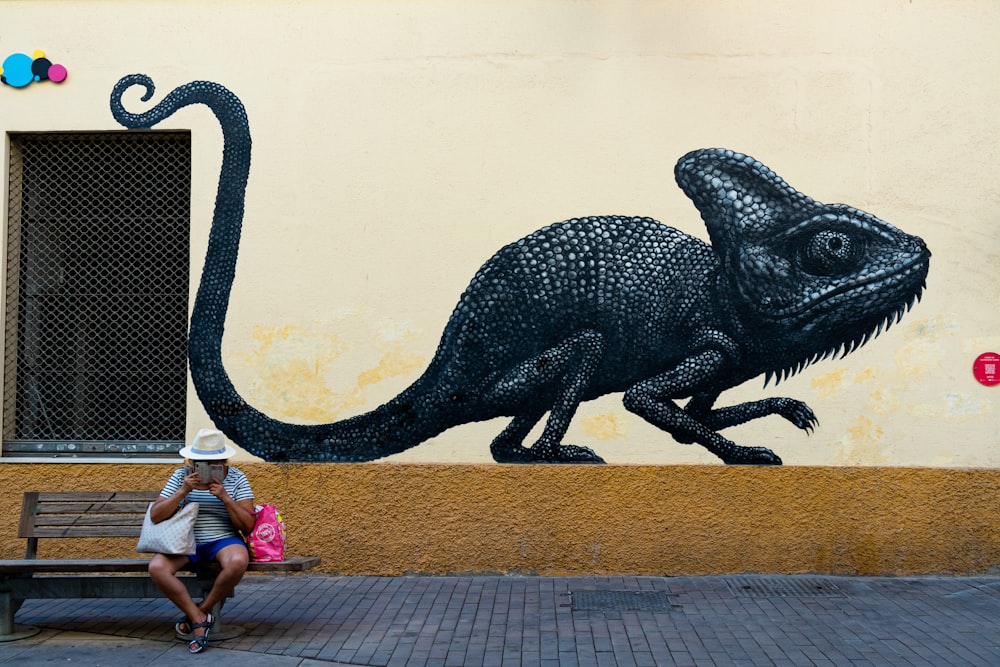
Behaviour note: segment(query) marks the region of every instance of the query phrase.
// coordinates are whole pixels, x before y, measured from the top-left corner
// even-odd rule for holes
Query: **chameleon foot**
[[[753,447],[735,446],[724,456],[719,455],[727,465],[782,465],[782,460],[768,448],[762,447]]]
[[[599,456],[592,450],[586,447],[570,445],[545,446],[539,447],[537,444],[529,449],[522,446],[499,448],[492,448],[493,459],[499,463],[605,463],[604,459]]]
[[[605,462],[603,458],[597,455],[594,451],[587,447],[571,445],[562,445],[555,448],[555,453],[545,460],[552,463],[595,463],[604,464]]]
[[[778,398],[773,400],[775,401],[775,412],[798,428],[809,433],[815,430],[819,423],[818,419],[812,410],[806,403],[796,400],[788,398]]]

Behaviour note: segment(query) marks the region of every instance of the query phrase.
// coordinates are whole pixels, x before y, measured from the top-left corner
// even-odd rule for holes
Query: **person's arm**
[[[184,476],[182,482],[176,491],[172,494],[168,496],[159,496],[154,502],[150,512],[150,517],[154,523],[158,523],[171,517],[177,510],[182,501],[199,482],[197,474],[192,471]]]
[[[245,534],[249,534],[253,529],[255,523],[254,506],[254,498],[235,500],[229,495],[219,478],[213,477],[209,486],[209,491],[223,502],[236,529]]]

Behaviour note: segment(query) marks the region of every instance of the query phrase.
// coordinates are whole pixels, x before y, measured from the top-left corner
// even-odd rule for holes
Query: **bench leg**
[[[223,616],[222,611],[225,600],[218,602],[213,608],[212,613],[217,620],[214,627],[211,632],[211,640],[223,640],[236,638],[245,634],[245,628],[237,625],[227,625],[223,623]]]
[[[14,599],[9,591],[0,591],[0,642],[12,641],[29,637],[34,635],[40,632],[40,628],[33,626],[16,626],[14,622],[14,617],[24,600]]]

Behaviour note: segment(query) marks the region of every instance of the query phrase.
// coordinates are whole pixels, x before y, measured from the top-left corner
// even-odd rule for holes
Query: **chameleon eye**
[[[802,269],[814,275],[831,276],[847,272],[854,269],[865,251],[865,244],[863,239],[840,231],[824,230],[807,239],[799,254],[800,265]]]

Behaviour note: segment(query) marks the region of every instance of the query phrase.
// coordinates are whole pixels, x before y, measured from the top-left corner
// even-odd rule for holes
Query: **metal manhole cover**
[[[603,590],[604,591],[583,591],[571,592],[572,610],[609,611],[671,611],[672,605],[668,593],[659,591]]]
[[[727,580],[728,587],[738,596],[755,597],[846,597],[845,592],[829,580],[821,578],[809,577],[735,577]]]

